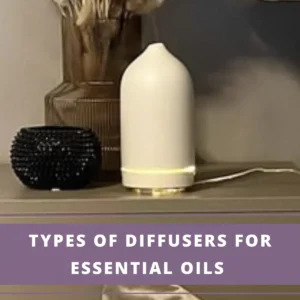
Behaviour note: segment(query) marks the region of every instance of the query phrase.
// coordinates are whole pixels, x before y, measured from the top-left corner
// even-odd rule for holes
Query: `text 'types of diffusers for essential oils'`
[[[193,185],[196,171],[195,162],[194,129],[194,92],[193,83],[189,72],[182,62],[171,53],[163,43],[154,43],[149,45],[143,53],[128,67],[123,76],[121,84],[121,148],[122,176],[123,186],[140,191],[181,191]]]

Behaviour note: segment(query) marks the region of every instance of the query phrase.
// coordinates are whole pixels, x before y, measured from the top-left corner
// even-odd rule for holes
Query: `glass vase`
[[[120,83],[123,72],[132,61],[141,53],[141,20],[138,16],[127,19],[118,19],[98,20],[91,27],[79,28],[71,17],[67,16],[62,19],[63,79],[62,83],[45,96],[45,119],[46,125],[78,126],[92,129],[97,135],[102,145],[102,179],[109,180],[115,180],[120,178],[120,103],[119,99]]]

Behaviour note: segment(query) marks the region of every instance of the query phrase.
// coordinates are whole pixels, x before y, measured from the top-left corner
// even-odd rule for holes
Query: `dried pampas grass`
[[[81,27],[87,26],[88,24],[92,24],[96,20],[102,20],[114,18],[118,18],[130,15],[134,15],[148,14],[163,4],[165,0],[53,0],[59,8],[59,9],[63,16],[70,15],[76,19],[76,24]]]
[[[115,46],[116,39],[121,42],[124,37],[123,34],[129,17],[135,15],[148,14],[162,5],[165,0],[51,0],[56,3],[62,15],[69,22],[75,27],[71,30],[73,38],[71,40],[79,42],[73,45],[77,52],[81,52],[78,55],[82,63],[82,69],[84,74],[84,78],[90,80],[96,76],[93,75],[97,72],[99,80],[104,80],[109,62],[109,56]]]
[[[70,13],[70,14],[72,13],[72,9],[71,4],[69,0],[53,0],[54,2],[58,7],[60,11],[63,16],[66,16],[66,12]]]

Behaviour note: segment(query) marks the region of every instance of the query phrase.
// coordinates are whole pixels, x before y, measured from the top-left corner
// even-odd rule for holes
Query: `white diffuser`
[[[155,192],[162,191],[181,191],[194,184],[195,170],[194,123],[194,91],[191,77],[186,67],[161,43],[155,43],[149,45],[143,53],[128,67],[123,76],[121,84],[121,143],[122,177],[124,186],[140,191],[150,191]]]

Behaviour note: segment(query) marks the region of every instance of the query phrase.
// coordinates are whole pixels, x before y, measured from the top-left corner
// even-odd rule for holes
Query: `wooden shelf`
[[[29,190],[19,182],[8,165],[0,165],[0,211],[2,216],[11,215],[57,214],[61,215],[70,214],[85,214],[89,215],[102,214],[167,214],[198,213],[215,213],[219,214],[238,213],[300,212],[300,175],[287,173],[271,174],[255,173],[242,178],[217,184],[197,186],[187,193],[170,197],[153,198],[149,196],[138,196],[124,189],[121,185],[115,184],[78,191],[66,192],[49,192]],[[216,177],[259,166],[274,168],[293,168],[294,164],[286,163],[263,163],[255,164],[216,164],[199,167],[199,179]]]

